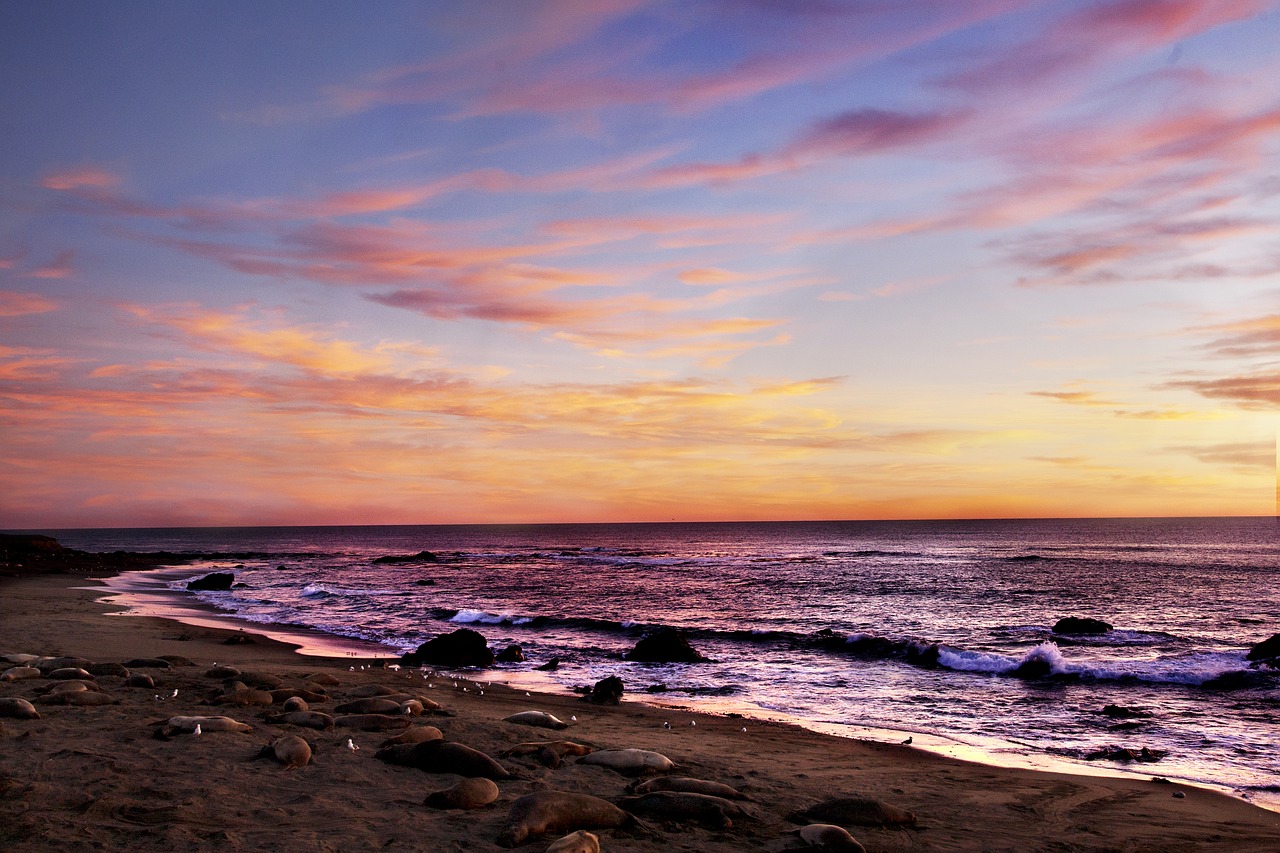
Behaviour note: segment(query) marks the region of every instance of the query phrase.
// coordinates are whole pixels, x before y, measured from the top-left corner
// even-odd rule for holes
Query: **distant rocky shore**
[[[0,576],[21,576],[39,574],[84,574],[101,571],[122,571],[147,569],[168,565],[179,565],[206,558],[213,555],[162,552],[143,553],[119,551],[104,553],[95,553],[65,547],[53,537],[34,534],[0,534]]]

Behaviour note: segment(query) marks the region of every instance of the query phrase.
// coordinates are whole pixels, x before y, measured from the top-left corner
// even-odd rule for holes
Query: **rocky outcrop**
[[[228,572],[214,572],[189,582],[186,588],[190,591],[221,591],[230,590],[235,580],[235,574]]]
[[[1083,617],[1065,617],[1058,620],[1052,628],[1054,633],[1068,635],[1097,635],[1104,634],[1112,630],[1113,626],[1104,621],[1096,619]]]
[[[619,677],[611,676],[598,681],[587,695],[582,697],[583,701],[593,704],[602,705],[619,705],[624,689],[623,681]]]
[[[1280,667],[1280,633],[1276,633],[1268,639],[1256,644],[1251,648],[1246,657],[1248,661],[1263,662]]]
[[[688,663],[707,662],[708,659],[691,646],[684,634],[673,628],[664,628],[642,638],[631,651],[624,657],[628,660],[639,662],[662,663],[677,662]]]
[[[401,664],[411,666],[419,666],[423,664],[431,664],[446,667],[487,667],[494,663],[495,657],[483,636],[474,630],[463,628],[444,635],[440,635],[420,645],[416,651],[407,653],[401,657]]]
[[[424,563],[433,563],[438,562],[438,557],[435,553],[425,550],[412,555],[389,555],[376,558],[372,560],[372,564],[401,564]]]
[[[511,644],[496,655],[496,662],[507,663],[522,662],[526,660],[521,647],[516,644]]]

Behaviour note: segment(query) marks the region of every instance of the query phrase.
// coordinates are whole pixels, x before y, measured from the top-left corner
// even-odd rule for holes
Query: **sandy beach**
[[[213,665],[241,669],[243,679],[309,691],[311,709],[330,715],[352,692],[377,684],[436,701],[445,712],[410,718],[414,726],[435,726],[447,740],[496,757],[519,743],[568,740],[598,750],[636,748],[665,754],[677,768],[657,775],[689,777],[726,784],[748,796],[726,822],[681,814],[646,814],[640,827],[591,828],[607,851],[778,851],[807,848],[793,814],[835,797],[864,796],[913,812],[915,826],[843,825],[869,851],[1275,851],[1280,848],[1280,815],[1219,793],[1176,784],[1006,769],[963,762],[900,746],[820,735],[794,726],[655,708],[625,697],[618,707],[590,705],[572,696],[532,694],[473,678],[433,677],[359,660],[305,657],[265,636],[227,645],[235,632],[143,617],[112,617],[86,574],[52,574],[0,580],[0,653],[79,657],[99,665],[171,655],[170,668],[133,665],[130,673],[152,675],[154,687],[128,687],[123,675],[98,675],[93,681],[114,703],[86,706],[49,704],[42,692],[56,683],[45,675],[0,683],[0,700],[16,696],[33,702],[40,719],[0,718],[0,848],[8,851],[134,849],[497,851],[514,801],[533,792],[550,790],[591,794],[613,803],[625,802],[635,778],[569,757],[553,768],[532,755],[497,758],[512,778],[497,780],[497,801],[473,810],[431,808],[423,800],[464,777],[375,759],[380,743],[401,731],[317,730],[264,719],[282,710],[279,690],[273,706],[209,704],[224,682]],[[223,715],[246,724],[252,732],[217,731],[157,737],[157,723],[174,717]],[[293,770],[259,754],[275,737],[299,734],[315,749],[311,762]],[[560,732],[505,721],[506,717],[534,709],[572,723]],[[530,837],[516,848],[544,851],[567,830]]]

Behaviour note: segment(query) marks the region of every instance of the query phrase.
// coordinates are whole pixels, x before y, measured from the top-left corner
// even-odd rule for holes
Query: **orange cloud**
[[[73,272],[72,262],[75,254],[73,250],[63,250],[50,263],[35,269],[28,274],[32,277],[46,279],[60,279],[69,277]]]
[[[41,186],[50,189],[63,191],[87,188],[105,189],[112,188],[120,184],[121,180],[118,176],[96,167],[84,167],[82,168],[47,175],[41,182]]]

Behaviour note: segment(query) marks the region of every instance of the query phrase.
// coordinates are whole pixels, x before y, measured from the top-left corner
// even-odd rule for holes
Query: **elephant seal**
[[[561,730],[569,727],[569,724],[546,712],[532,710],[511,715],[503,719],[507,722],[530,726]]]
[[[103,692],[84,690],[60,692],[49,693],[37,698],[36,702],[43,705],[78,706],[97,706],[119,704],[119,700],[108,694]]]
[[[167,737],[179,733],[193,733],[198,725],[202,732],[216,732],[225,731],[241,733],[253,732],[253,727],[225,716],[175,716],[152,724],[159,726],[156,733],[161,737]]]
[[[36,667],[18,665],[8,668],[0,676],[0,681],[9,682],[20,680],[36,678],[41,678],[44,674]]]
[[[333,711],[338,714],[399,714],[403,713],[400,703],[390,699],[372,697],[353,700],[337,705]]]
[[[619,806],[628,812],[664,821],[684,822],[693,821],[715,829],[726,829],[733,826],[732,817],[759,818],[739,804],[720,797],[690,792],[658,791],[635,797],[625,798],[619,802]]]
[[[69,692],[79,692],[88,691],[101,692],[101,687],[94,682],[78,680],[67,680],[65,681],[57,681],[47,685],[36,688],[36,694],[47,694]]]
[[[816,847],[832,853],[866,853],[866,849],[844,828],[830,824],[810,824],[797,831],[801,840],[810,847]]]
[[[423,801],[426,806],[439,809],[474,809],[483,807],[495,801],[499,796],[500,792],[496,784],[488,778],[477,777],[473,778],[465,778],[449,788],[431,793]]]
[[[404,714],[411,716],[420,716],[424,713],[426,709],[424,705],[421,701],[415,699],[411,699],[401,704],[401,709]]]
[[[315,711],[290,711],[279,713],[270,713],[264,719],[269,723],[290,725],[324,731],[332,730],[335,726],[334,718],[327,714]]]
[[[601,853],[601,848],[598,836],[585,830],[578,830],[555,841],[548,847],[546,853]]]
[[[41,656],[32,654],[20,653],[5,653],[0,656],[1,661],[18,666],[34,666],[37,661],[41,660]]]
[[[376,684],[368,684],[354,687],[346,691],[345,696],[350,699],[365,698],[392,695],[400,693],[398,689]]]
[[[172,665],[168,660],[161,658],[135,658],[122,662],[123,666],[130,669],[141,668],[171,669]]]
[[[320,703],[327,702],[329,698],[326,693],[298,688],[281,688],[268,691],[273,698],[273,702],[283,704],[291,698],[298,698],[308,703]]]
[[[414,767],[425,772],[440,773],[451,773],[468,777],[481,777],[493,780],[503,780],[513,778],[513,774],[487,754],[460,743],[441,740],[430,740],[415,744],[399,744],[390,746],[378,752],[375,757],[385,761]]]
[[[395,716],[383,714],[368,713],[364,714],[352,714],[334,717],[334,725],[341,728],[353,728],[363,731],[384,731],[407,728],[413,724],[410,718],[404,715]]]
[[[560,766],[563,759],[568,756],[582,756],[592,752],[594,748],[570,741],[555,741],[553,742],[529,742],[518,744],[504,751],[500,757],[506,758],[513,757],[533,756],[536,761],[543,765],[554,769]]]
[[[129,675],[124,684],[130,687],[139,687],[149,689],[154,689],[155,685],[154,678],[150,675],[139,673]]]
[[[60,657],[43,657],[30,664],[40,669],[46,673],[63,668],[77,668],[87,670],[94,662],[82,658],[70,656],[62,656]]]
[[[601,750],[593,752],[580,758],[577,763],[603,766],[625,775],[640,775],[668,771],[675,768],[675,764],[667,757],[652,751],[631,748],[627,749]]]
[[[414,726],[397,735],[383,741],[379,747],[385,747],[393,745],[415,745],[426,741],[443,739],[443,734],[439,729],[433,726]]]
[[[802,822],[809,821],[829,822],[841,825],[888,827],[916,827],[917,817],[911,812],[896,806],[870,798],[854,795],[830,799],[797,813],[796,817]]]
[[[272,695],[268,691],[246,687],[242,689],[235,689],[225,693],[212,700],[211,704],[223,706],[237,706],[241,707],[256,706],[269,706],[274,704]]]
[[[52,670],[46,673],[47,678],[55,680],[93,680],[94,676],[84,669],[79,667],[64,667]]]
[[[224,665],[215,665],[205,672],[204,677],[223,680],[241,677],[242,672],[240,669],[232,666]]]
[[[726,784],[687,777],[667,777],[656,778],[642,783],[633,783],[628,789],[633,793],[639,795],[663,791],[694,793],[708,795],[730,800],[751,800],[748,796]]]
[[[578,829],[621,828],[636,825],[637,821],[635,817],[605,800],[591,795],[550,790],[542,790],[520,797],[512,804],[504,827],[497,840],[498,845],[512,848],[533,836],[571,832]]]
[[[41,716],[32,704],[25,699],[17,697],[0,698],[0,717],[6,717],[20,719],[40,719]]]
[[[304,680],[312,684],[327,687],[335,687],[341,685],[341,681],[330,673],[318,672],[306,676]]]
[[[285,766],[286,770],[290,770],[304,767],[310,762],[313,752],[309,743],[296,735],[284,735],[270,742],[262,751],[259,757],[265,757],[272,756]]]
[[[84,668],[89,672],[96,677],[108,676],[112,677],[129,678],[130,672],[126,667],[119,663],[96,663]]]
[[[282,707],[284,711],[289,712],[294,711],[305,712],[310,710],[306,700],[297,696],[292,696],[284,700]]]

